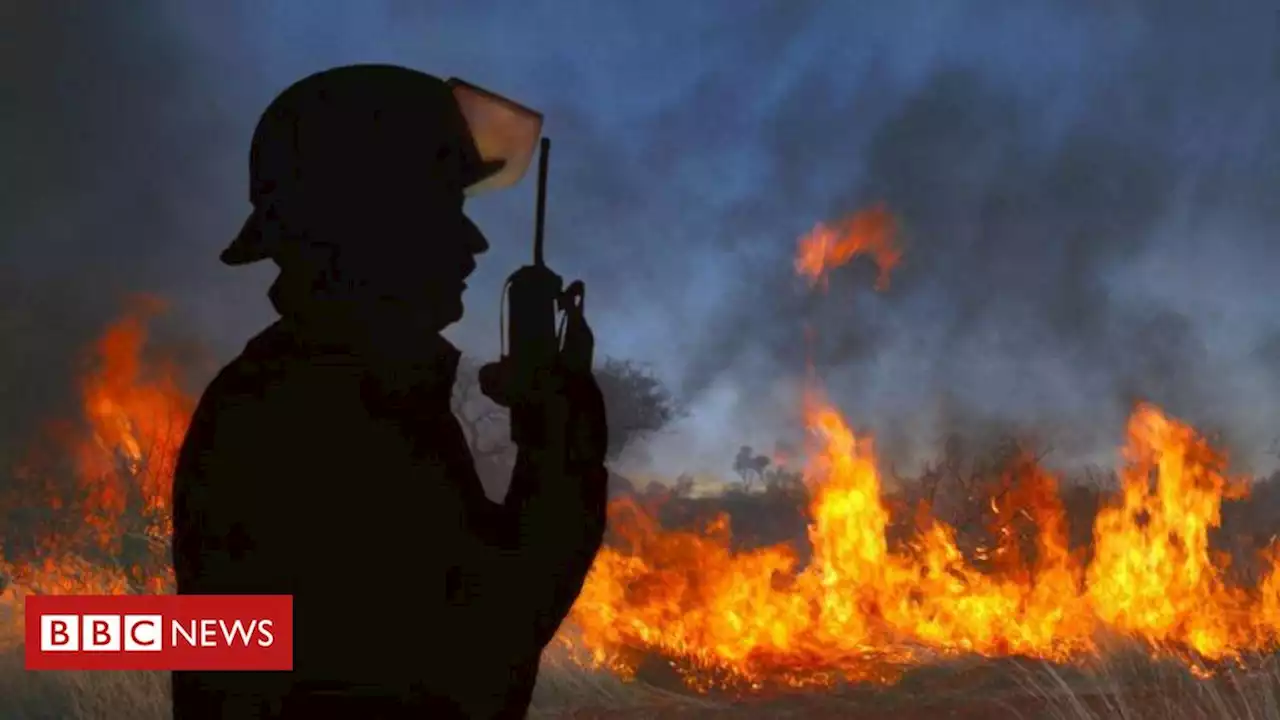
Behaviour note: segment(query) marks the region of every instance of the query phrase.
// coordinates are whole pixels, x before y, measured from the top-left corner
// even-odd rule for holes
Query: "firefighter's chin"
[[[446,294],[436,292],[420,294],[412,297],[383,295],[380,299],[382,312],[389,313],[389,317],[395,317],[397,322],[405,326],[412,326],[412,332],[438,332],[462,319],[464,312],[464,307],[461,292]]]
[[[428,317],[433,330],[441,330],[461,320],[465,311],[465,306],[463,298],[463,289],[448,293],[440,293],[426,300],[421,313],[426,320]]]
[[[459,321],[463,318],[465,311],[465,304],[460,294],[455,298],[445,307],[441,308],[442,312],[440,318],[443,323],[440,328],[440,330]]]

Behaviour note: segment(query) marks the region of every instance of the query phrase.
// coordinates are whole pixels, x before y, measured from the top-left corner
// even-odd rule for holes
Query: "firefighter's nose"
[[[484,235],[471,219],[463,215],[463,236],[464,245],[470,255],[477,255],[486,252],[490,247],[486,237]]]

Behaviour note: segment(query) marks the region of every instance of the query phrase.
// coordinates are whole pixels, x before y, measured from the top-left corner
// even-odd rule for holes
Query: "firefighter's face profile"
[[[477,267],[476,256],[488,248],[486,239],[464,214],[466,155],[449,144],[443,147],[408,143],[405,152],[345,173],[340,165],[327,175],[331,183],[312,193],[305,205],[309,226],[340,250],[336,268],[346,276],[345,284],[359,289],[359,295],[384,307],[393,306],[412,315],[415,322],[427,321],[440,329],[461,319],[467,279]]]
[[[487,241],[463,213],[462,201],[442,205],[436,202],[408,203],[392,208],[383,208],[371,217],[365,216],[361,232],[371,241],[358,243],[348,250],[344,249],[342,266],[365,291],[381,303],[395,305],[421,319],[426,320],[440,329],[461,319],[464,309],[463,297],[468,279],[477,267],[477,256],[488,248]]]

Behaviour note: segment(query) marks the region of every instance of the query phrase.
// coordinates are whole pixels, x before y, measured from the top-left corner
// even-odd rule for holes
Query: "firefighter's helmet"
[[[289,204],[280,200],[303,195],[312,204],[376,195],[394,187],[417,195],[404,200],[426,204],[441,198],[459,203],[465,196],[512,185],[525,174],[541,133],[542,115],[494,93],[457,79],[444,80],[412,69],[390,65],[350,65],[319,72],[294,83],[273,100],[259,120],[251,142],[249,199],[255,209],[234,241],[220,255],[224,263],[238,265],[273,257],[276,241],[263,232],[263,218]]]

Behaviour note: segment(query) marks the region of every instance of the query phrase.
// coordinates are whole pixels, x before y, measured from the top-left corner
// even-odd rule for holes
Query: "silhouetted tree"
[[[672,492],[673,496],[679,498],[684,498],[689,497],[692,493],[694,485],[694,479],[689,473],[683,473],[677,477]]]
[[[739,449],[734,461],[734,470],[741,478],[744,489],[750,489],[754,480],[763,483],[765,471],[771,463],[771,459],[767,456],[760,454],[756,454],[751,446],[745,445]]]
[[[604,399],[608,415],[609,435],[609,458],[616,458],[629,444],[643,439],[662,429],[684,414],[685,408],[675,398],[663,382],[654,375],[649,367],[633,361],[608,358],[595,371]]]

